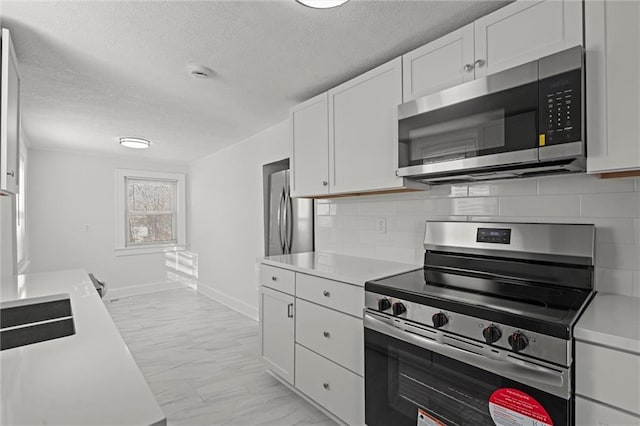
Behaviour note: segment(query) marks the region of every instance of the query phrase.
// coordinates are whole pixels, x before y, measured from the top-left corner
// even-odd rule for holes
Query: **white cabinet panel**
[[[327,93],[324,93],[298,105],[290,111],[290,120],[291,136],[293,159],[291,167],[292,173],[292,197],[325,195],[329,193],[328,144],[328,133],[329,129],[328,118]]]
[[[397,145],[397,107],[402,101],[402,67],[401,58],[397,58],[329,91],[329,184],[331,193],[341,193],[398,188],[403,186],[404,180],[395,176],[398,162]]]
[[[295,295],[295,272],[262,264],[259,267],[259,280],[261,285],[292,295]]]
[[[640,416],[637,417],[623,412],[577,396],[576,399],[576,426],[636,426],[640,425]]]
[[[307,302],[297,298],[296,307],[296,342],[301,344],[345,367],[360,375],[364,375],[364,344],[363,321],[359,319]]]
[[[599,346],[576,342],[576,353],[575,357],[576,369],[576,394],[584,396],[640,415],[640,356]]]
[[[620,172],[640,169],[640,78],[640,3],[636,1],[614,1],[590,0],[585,3],[585,30],[587,90],[588,107],[587,112],[587,139],[588,145],[587,168],[588,173]]]
[[[402,56],[403,64],[403,102],[407,102],[416,98],[442,90],[474,79],[474,41],[473,23],[440,38]]]
[[[364,379],[299,345],[296,345],[296,385],[301,391],[345,422],[350,425],[364,425]]]
[[[582,18],[582,2],[578,0],[546,0],[542,1],[520,0],[475,21],[475,57],[476,61],[475,74],[476,78],[501,71],[583,43]]]
[[[18,158],[20,123],[20,80],[18,69],[17,60],[8,30],[2,28],[1,75],[0,118],[0,191],[14,193],[18,193]]]
[[[304,274],[297,274],[296,285],[296,296],[307,300],[357,317],[362,318],[364,305],[364,288],[359,286],[352,285],[327,279]]]
[[[294,384],[294,297],[260,286],[259,298],[260,318],[260,349],[262,358],[267,366],[289,383]]]

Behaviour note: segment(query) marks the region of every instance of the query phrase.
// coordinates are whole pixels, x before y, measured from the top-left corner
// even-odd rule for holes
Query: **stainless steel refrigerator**
[[[314,216],[313,199],[291,198],[290,189],[290,170],[282,170],[268,175],[268,199],[267,236],[268,240],[266,256],[314,251],[314,228],[313,224]]]

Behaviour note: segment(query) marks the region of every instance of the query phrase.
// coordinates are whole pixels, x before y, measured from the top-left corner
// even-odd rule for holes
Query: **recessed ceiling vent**
[[[205,66],[201,65],[194,64],[190,64],[187,68],[189,73],[193,78],[202,79],[207,79],[213,74],[213,70]]]

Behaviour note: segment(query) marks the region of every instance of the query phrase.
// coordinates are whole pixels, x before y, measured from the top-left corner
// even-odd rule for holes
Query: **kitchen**
[[[297,392],[337,422],[363,423],[365,412],[357,392],[342,397],[347,408],[336,407],[300,387],[296,376],[313,370],[299,367],[312,358],[344,369],[364,393],[362,360],[338,358],[298,339],[298,315],[324,305],[301,291],[300,280],[336,285],[334,292],[351,291],[350,305],[314,311],[358,323],[352,340],[363,339],[364,282],[424,266],[425,221],[595,224],[595,302],[609,303],[603,316],[575,331],[576,424],[638,424],[638,298],[640,294],[640,198],[638,118],[639,8],[635,2],[524,2],[440,3],[441,9],[431,10],[429,2],[385,2],[366,4],[353,0],[336,9],[314,10],[291,1],[256,4],[204,2],[181,8],[169,3],[133,7],[129,15],[108,4],[68,3],[72,11],[32,8],[24,2],[2,2],[0,12],[14,42],[24,96],[22,111],[26,197],[26,219],[15,226],[11,202],[16,196],[2,197],[2,276],[11,275],[26,265],[28,274],[82,268],[107,282],[112,312],[118,305],[189,287],[255,320],[260,316],[259,300],[267,287],[286,299],[284,317],[295,323],[295,336],[288,341],[295,364],[274,373]],[[417,180],[397,177],[397,118],[379,119],[377,115],[408,101],[540,59],[576,45],[586,46],[586,94],[587,172],[428,186]],[[223,82],[228,74],[211,58],[213,71],[189,67],[188,72],[210,73],[209,79],[179,81],[174,92],[153,82],[116,84],[127,66],[161,81],[167,69],[182,69],[194,59],[176,52],[213,43],[216,54],[231,61],[241,55],[246,68],[263,55],[260,44],[244,55],[233,52],[213,35],[189,34],[188,44],[165,32],[161,41],[171,47],[171,62],[155,68],[139,65],[144,36],[160,36],[142,23],[192,22],[194,14],[211,17],[206,7],[216,5],[220,27],[247,43],[241,31],[255,22],[245,16],[251,7],[272,18],[269,34],[284,43],[287,36],[275,23],[284,25],[278,14],[307,23],[335,42],[321,45],[317,39],[301,39],[322,49],[315,54],[328,64],[300,68],[308,79],[288,75],[295,93],[280,112],[269,112],[267,101],[247,134],[220,121],[221,133],[213,135],[209,117],[195,114],[211,104],[192,102],[184,95],[211,87],[241,96]],[[186,177],[186,217],[177,223],[176,251],[142,253],[120,241],[120,185],[114,184],[114,170],[143,170]],[[315,196],[315,264],[291,265],[271,258],[265,261],[264,166],[289,158],[292,171],[292,196]],[[399,38],[379,45],[343,28],[356,17],[364,29],[386,28]],[[151,149],[123,154],[116,138],[142,134],[152,140]],[[270,288],[264,265],[294,280],[292,289]],[[244,90],[282,99],[264,81],[248,84]],[[187,160],[180,144],[168,144],[170,139],[201,141]],[[244,111],[227,100],[228,113],[244,131]],[[335,28],[341,28],[353,51],[336,51]],[[184,109],[174,117],[158,106],[168,97]],[[593,368],[580,364],[579,344],[594,357]],[[276,58],[282,67],[302,66],[280,50]],[[141,128],[128,123],[127,113],[149,119]],[[103,40],[113,40],[121,48],[133,44],[118,57]],[[124,99],[119,113],[108,106],[111,98]],[[431,32],[417,34],[428,14]],[[394,107],[381,110],[375,102],[387,98]],[[305,132],[310,143],[300,145],[295,131]],[[103,146],[87,147],[104,139],[105,132],[113,136]],[[80,107],[72,98],[96,100]],[[193,129],[180,129],[175,122],[193,123]],[[362,61],[348,68],[350,53]],[[540,43],[526,51],[517,43],[533,43]],[[549,27],[542,38],[537,28],[543,23]],[[69,23],[55,13],[77,17]],[[308,117],[320,111],[321,122]],[[599,372],[605,362],[614,368]],[[294,125],[298,117],[307,127]],[[356,113],[363,105],[368,115]],[[53,114],[56,107],[67,115]],[[600,298],[605,293],[620,297]]]

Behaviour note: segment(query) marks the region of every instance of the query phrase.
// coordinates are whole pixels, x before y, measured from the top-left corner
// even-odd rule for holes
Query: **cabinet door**
[[[329,129],[328,120],[327,93],[323,93],[300,104],[291,110],[290,121],[293,161],[291,166],[292,174],[292,197],[306,196],[325,195],[329,193],[328,162],[328,133]]]
[[[403,102],[407,102],[416,98],[442,90],[474,79],[474,24],[470,24],[402,56],[403,64]]]
[[[513,67],[583,43],[582,20],[582,0],[546,0],[542,1],[520,0],[475,21],[475,72],[476,78]]]
[[[595,402],[576,396],[575,400],[576,426],[635,426],[640,425],[640,416],[635,416]]]
[[[402,91],[401,58],[399,57],[329,91],[329,181],[331,193],[342,193],[399,188],[403,185],[402,179],[396,177],[398,151],[397,142],[397,106],[402,102]]]
[[[17,66],[17,61],[11,40],[9,31],[2,28],[2,44],[1,61],[2,73],[1,78],[0,111],[0,191],[18,193],[18,161],[20,106],[19,102],[20,82]]]
[[[626,171],[640,168],[640,81],[638,77],[640,73],[640,4],[636,1],[612,1],[594,0],[585,2],[586,87],[588,103],[587,114],[587,140],[588,144],[587,169],[588,173],[600,173]]]
[[[259,299],[260,317],[260,344],[261,356],[269,368],[289,383],[294,384],[294,297],[265,287],[260,287]]]

